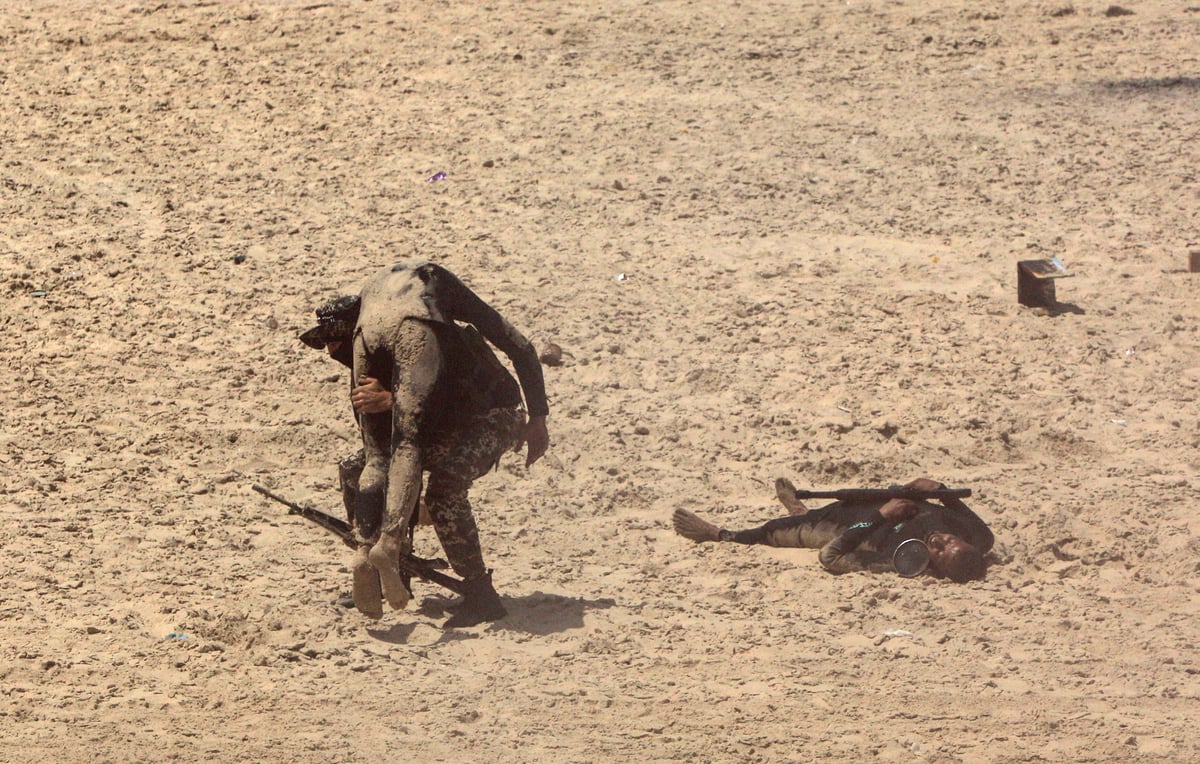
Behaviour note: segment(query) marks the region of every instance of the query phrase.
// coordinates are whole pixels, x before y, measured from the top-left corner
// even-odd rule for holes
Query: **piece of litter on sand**
[[[443,171],[440,171],[426,178],[426,182],[433,182],[442,180],[447,177],[447,173]]]

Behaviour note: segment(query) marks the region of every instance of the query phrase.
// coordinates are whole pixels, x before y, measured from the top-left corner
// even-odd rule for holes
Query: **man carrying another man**
[[[449,629],[500,619],[506,614],[483,560],[478,530],[467,495],[473,481],[495,466],[503,452],[528,444],[527,467],[537,461],[548,449],[547,404],[541,367],[532,343],[444,267],[423,262],[387,267],[370,279],[358,297],[341,297],[317,310],[319,325],[300,336],[309,347],[325,348],[333,358],[353,369],[352,400],[363,436],[364,460],[360,476],[353,475],[357,465],[344,463],[340,471],[358,546],[354,567],[354,605],[369,617],[382,618],[381,596],[395,609],[404,609],[410,597],[398,564],[421,493],[421,471],[429,472],[424,504],[452,567],[463,578],[466,589],[460,609],[444,624]],[[507,353],[521,384],[501,365],[483,338]],[[522,408],[522,392],[529,415]]]
[[[759,527],[738,531],[727,531],[682,508],[674,511],[673,524],[677,533],[696,542],[725,542],[820,549],[819,560],[828,571],[837,574],[853,571],[895,571],[908,566],[900,561],[913,549],[920,550],[919,563],[910,570],[899,570],[904,576],[920,572],[927,558],[929,573],[959,583],[983,578],[985,571],[984,555],[993,547],[994,537],[987,525],[957,497],[941,497],[942,504],[904,498],[840,501],[815,510],[807,510],[790,481],[780,477],[776,482],[776,493],[790,515],[770,521]],[[945,485],[922,477],[901,487],[911,492],[947,492]]]

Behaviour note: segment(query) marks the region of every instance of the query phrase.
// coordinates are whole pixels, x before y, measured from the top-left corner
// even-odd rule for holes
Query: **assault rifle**
[[[300,505],[286,499],[258,484],[253,484],[253,490],[288,507],[290,514],[298,515],[318,525],[334,534],[352,546],[356,545],[352,527],[350,523],[314,508]],[[398,563],[401,573],[416,577],[442,586],[458,594],[464,594],[465,590],[462,580],[441,572],[434,567],[433,561],[422,559],[408,553],[401,553]]]

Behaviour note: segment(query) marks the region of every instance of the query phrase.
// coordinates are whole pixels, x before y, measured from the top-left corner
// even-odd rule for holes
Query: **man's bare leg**
[[[368,556],[370,565],[374,566],[383,596],[393,609],[400,610],[405,609],[412,596],[403,579],[398,566],[398,561],[403,548],[400,539],[407,533],[405,528],[392,532],[384,531],[371,549]]]
[[[794,535],[799,532],[793,529],[799,524],[803,524],[804,518],[794,515],[770,521],[763,525],[753,528],[735,531],[729,531],[702,519],[693,513],[683,509],[675,509],[672,519],[674,528],[678,534],[698,543],[709,542],[730,542],[747,545],[792,546],[805,546],[804,544],[794,543],[789,535],[778,535],[781,533]]]
[[[805,514],[808,510],[804,503],[796,497],[796,490],[794,484],[789,480],[785,478],[778,478],[775,482],[776,496],[791,515]]]
[[[372,482],[374,491],[384,490],[378,533],[366,555],[367,562],[376,570],[384,598],[393,609],[405,609],[413,596],[400,571],[400,554],[409,550],[403,547],[421,494],[421,450],[419,446],[420,418],[443,364],[436,338],[429,327],[415,320],[408,320],[391,305],[378,306],[367,300],[365,291],[359,325],[363,335],[355,341],[354,371],[356,375],[392,375],[392,408],[388,431],[376,425],[371,415],[364,415],[362,431],[367,459],[364,475],[391,448],[390,458],[386,458],[385,479]],[[372,368],[366,350],[369,346],[388,348],[392,368]]]
[[[748,531],[735,534],[728,532],[687,510],[675,509],[672,519],[674,528],[679,535],[699,543],[737,540],[741,543],[766,543],[758,539],[764,529],[756,529],[752,534]],[[796,490],[791,481],[786,478],[778,478],[775,482],[776,496],[792,516],[803,515],[809,511],[804,503],[796,497]]]
[[[698,543],[721,541],[721,529],[717,526],[684,509],[680,508],[674,511],[672,520],[675,531],[682,536]]]
[[[361,547],[356,550],[352,568],[353,574],[353,586],[352,593],[356,609],[363,614],[374,619],[379,619],[383,617],[381,581],[377,571],[368,558],[368,553],[366,547]]]

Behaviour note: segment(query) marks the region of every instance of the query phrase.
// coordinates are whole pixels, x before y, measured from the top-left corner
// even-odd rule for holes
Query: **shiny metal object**
[[[893,564],[898,574],[904,577],[914,577],[919,575],[927,569],[930,559],[929,549],[924,542],[918,539],[908,539],[897,546],[893,554]]]

